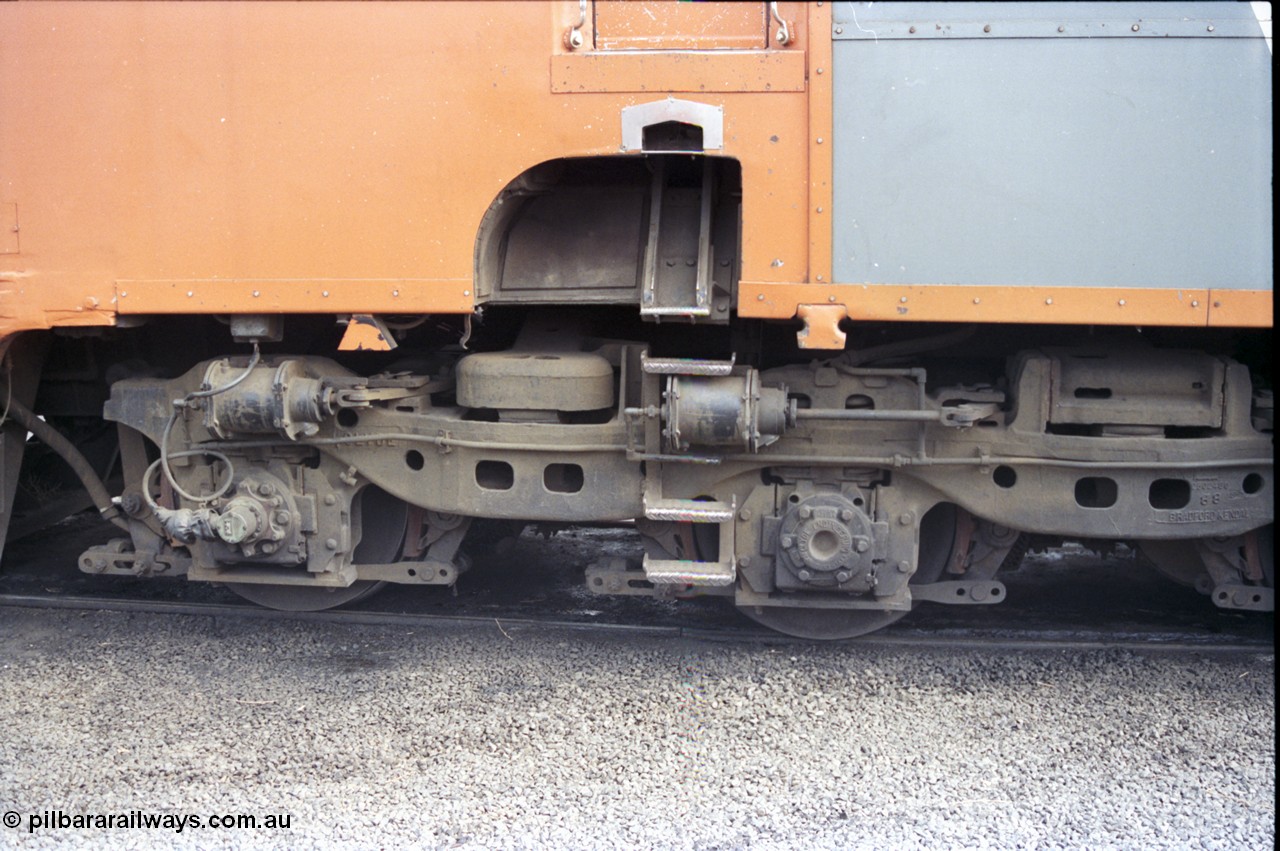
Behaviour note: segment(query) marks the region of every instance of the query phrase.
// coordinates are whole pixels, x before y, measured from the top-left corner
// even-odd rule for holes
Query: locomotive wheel
[[[1212,591],[1213,582],[1196,547],[1189,541],[1152,540],[1137,542],[1141,554],[1154,568],[1166,577],[1180,584],[1194,588],[1207,595]],[[1256,531],[1257,554],[1263,575],[1262,583],[1263,587],[1274,587],[1274,523]]]
[[[344,588],[330,588],[250,583],[227,583],[227,587],[242,598],[261,606],[280,611],[303,612],[325,610],[361,600],[379,590],[385,583],[374,581],[357,581]]]
[[[770,607],[745,607],[740,610],[754,621],[773,630],[795,637],[816,640],[834,640],[854,638],[888,626],[908,614],[903,611],[852,610]],[[937,581],[950,559],[955,541],[956,525],[956,506],[942,503],[930,510],[921,520],[918,569],[911,579],[911,584],[922,584]]]
[[[1181,585],[1196,588],[1206,594],[1209,593],[1212,581],[1195,547],[1188,542],[1175,540],[1138,541],[1138,550],[1151,566],[1167,578]]]
[[[376,487],[370,485],[361,492],[359,502],[362,536],[353,554],[353,564],[383,564],[393,562],[399,557],[404,541],[409,509],[407,504]],[[227,583],[227,587],[241,597],[261,606],[281,611],[320,611],[356,602],[374,594],[387,583],[377,581],[357,581],[343,588],[245,583]]]

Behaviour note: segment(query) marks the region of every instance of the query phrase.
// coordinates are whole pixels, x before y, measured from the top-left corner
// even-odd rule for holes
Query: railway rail
[[[808,645],[814,642],[752,627],[709,627],[580,621],[553,617],[536,617],[516,612],[487,615],[445,615],[395,611],[338,609],[319,611],[282,612],[251,605],[165,601],[72,595],[0,594],[0,607],[208,617],[241,620],[285,620],[316,623],[425,628],[449,627],[497,630],[503,633],[556,630],[737,642],[750,641],[784,645]],[[1085,650],[1124,649],[1145,652],[1249,653],[1274,652],[1274,643],[1254,636],[1234,636],[1230,640],[1197,638],[1183,633],[1113,634],[1091,638],[1075,633],[1063,635],[1060,630],[1004,630],[994,623],[991,628],[960,635],[949,629],[921,628],[896,632],[891,630],[860,637],[856,644],[883,647],[936,647],[943,638],[949,647],[965,650]]]

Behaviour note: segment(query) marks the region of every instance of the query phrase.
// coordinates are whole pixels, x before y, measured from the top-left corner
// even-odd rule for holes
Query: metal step
[[[709,316],[711,312],[709,306],[699,304],[692,306],[668,307],[641,307],[641,313],[646,316],[669,317],[686,317]],[[699,295],[700,300],[705,300],[705,296],[700,290]]]
[[[642,368],[646,374],[669,374],[703,376],[727,376],[731,374],[736,360],[736,355],[727,361],[704,360],[679,358],[652,358],[642,354]]]
[[[720,587],[732,585],[737,577],[733,562],[705,562],[678,560],[662,560],[652,559],[646,554],[642,562],[645,578],[656,585],[669,585],[673,584],[708,587]]]
[[[661,499],[645,500],[645,515],[646,519],[680,522],[709,523],[723,523],[732,520],[735,510],[733,506],[719,501],[700,501],[684,499]]]

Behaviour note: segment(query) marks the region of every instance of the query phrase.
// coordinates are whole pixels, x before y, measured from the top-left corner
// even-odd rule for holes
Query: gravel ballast
[[[0,847],[170,847],[685,848],[1272,848],[1276,839],[1274,657],[1270,652],[1227,655],[1055,650],[990,652],[844,645],[774,647],[502,626],[410,631],[392,627],[0,608],[0,810],[20,817],[19,828],[0,827]],[[28,833],[30,816],[133,813],[174,815],[287,814],[289,829],[47,828]]]

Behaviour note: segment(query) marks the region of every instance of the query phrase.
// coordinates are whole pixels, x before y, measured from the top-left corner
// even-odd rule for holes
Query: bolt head
[[[131,492],[124,494],[121,500],[121,506],[127,514],[134,515],[141,513],[144,507],[144,504],[141,495],[135,492]]]
[[[910,563],[905,560],[900,560],[896,566],[898,571],[902,573],[908,573],[910,570]]]
[[[325,547],[331,550],[336,550],[338,547],[338,541],[334,538],[330,537],[325,540]]]
[[[810,581],[813,577],[812,572],[806,569],[803,569],[798,572],[798,577],[803,581]]]
[[[836,574],[836,578],[839,583],[842,583],[846,582],[850,579],[851,575],[848,571],[841,571]]]
[[[803,519],[808,519],[813,516],[813,512],[812,508],[808,506],[800,507],[798,514]]]

